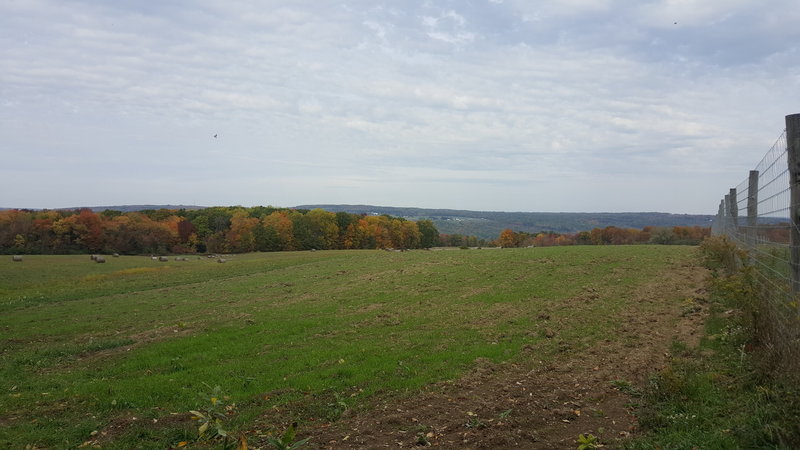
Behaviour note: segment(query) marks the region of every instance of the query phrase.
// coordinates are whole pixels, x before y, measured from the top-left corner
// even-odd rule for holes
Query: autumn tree
[[[82,209],[78,215],[76,221],[75,226],[78,236],[78,241],[91,252],[99,252],[103,250],[105,242],[105,236],[100,217],[89,209]]]
[[[388,225],[391,242],[391,246],[394,248],[404,249],[419,248],[421,239],[421,234],[415,222],[397,218],[393,218],[388,221]]]
[[[369,233],[368,224],[365,218],[361,218],[356,221],[349,224],[344,235],[344,248],[349,249],[358,249],[375,248],[375,244],[374,237]]]
[[[498,245],[503,248],[512,248],[517,246],[517,233],[510,229],[504,229],[500,234],[498,241]]]
[[[230,227],[226,234],[226,249],[235,252],[248,252],[256,250],[255,236],[254,232],[256,227],[259,223],[259,219],[252,217],[244,210],[240,210],[233,213],[230,220]]]
[[[438,244],[440,237],[432,221],[416,222],[391,216],[365,216],[340,212],[335,214],[321,209],[308,210],[292,210],[269,207],[213,207],[199,210],[183,210],[161,209],[136,212],[124,212],[110,209],[97,214],[89,209],[42,211],[18,210],[0,211],[0,252],[39,253],[112,252],[131,254],[187,253],[197,251],[228,252],[354,248],[416,248]],[[453,240],[470,245],[479,241],[473,236],[456,236]]]
[[[262,237],[261,245],[266,246],[265,251],[295,250],[293,227],[293,223],[286,211],[276,211],[262,218],[261,222],[264,229],[265,236],[275,236],[274,240],[269,240],[265,237]]]

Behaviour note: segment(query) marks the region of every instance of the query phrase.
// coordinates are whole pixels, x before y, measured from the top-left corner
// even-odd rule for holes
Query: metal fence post
[[[720,202],[717,215],[712,225],[712,233],[715,235],[720,235],[724,234],[724,223],[723,225],[725,207],[724,200],[720,200]]]
[[[730,220],[732,208],[731,207],[730,195],[726,194],[724,197],[724,211],[723,232],[726,236],[730,237],[731,229],[731,220]]]
[[[759,171],[755,170],[751,170],[749,175],[748,188],[747,217],[747,244],[750,248],[751,252],[751,257],[754,256],[754,252],[757,242],[758,195]]]
[[[787,144],[788,164],[790,179],[790,206],[789,204],[790,226],[791,230],[790,234],[791,258],[790,262],[791,272],[791,282],[792,292],[796,293],[800,292],[800,228],[797,227],[800,223],[800,114],[786,115],[786,136]]]

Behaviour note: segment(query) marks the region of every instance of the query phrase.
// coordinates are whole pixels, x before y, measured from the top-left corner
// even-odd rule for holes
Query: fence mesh
[[[800,320],[797,290],[792,288],[792,258],[800,256],[800,252],[794,251],[791,241],[791,229],[798,226],[791,218],[791,195],[787,137],[785,130],[758,164],[750,176],[746,178],[721,201],[719,211],[712,227],[712,234],[726,236],[741,249],[747,250],[747,262],[756,288],[752,298],[757,337],[768,353],[767,359],[775,368],[782,367],[796,374],[800,364]]]

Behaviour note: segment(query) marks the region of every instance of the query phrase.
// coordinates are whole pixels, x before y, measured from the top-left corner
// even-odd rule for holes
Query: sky
[[[276,1],[0,0],[0,207],[38,208],[143,204],[286,206],[325,203],[504,211],[716,213],[720,198],[744,179],[785,129],[784,116],[800,112],[800,11],[795,0],[642,0]]]

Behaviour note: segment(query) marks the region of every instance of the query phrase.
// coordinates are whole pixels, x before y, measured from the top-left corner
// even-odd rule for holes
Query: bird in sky
[[[213,137],[214,138],[216,139],[218,135],[219,134],[214,134]]]

